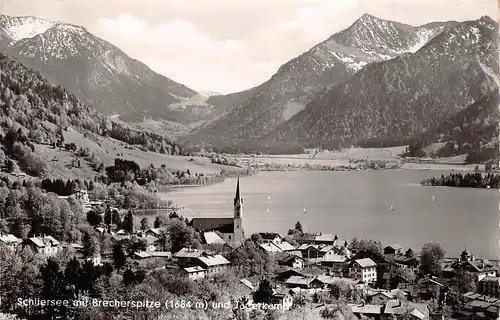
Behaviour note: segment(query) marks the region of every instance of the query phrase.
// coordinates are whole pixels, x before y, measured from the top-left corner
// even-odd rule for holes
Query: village
[[[347,240],[339,238],[337,234],[327,232],[303,232],[300,222],[285,235],[263,232],[246,237],[243,230],[243,200],[238,179],[234,201],[234,217],[208,218],[195,217],[186,223],[186,230],[198,236],[201,243],[194,245],[189,241],[182,241],[166,250],[165,237],[169,237],[169,229],[161,225],[129,231],[105,224],[103,219],[94,228],[97,235],[109,234],[114,245],[140,240],[144,245],[128,251],[126,259],[136,266],[152,261],[150,269],[162,269],[179,274],[193,282],[209,279],[245,268],[252,269],[237,279],[240,295],[232,298],[251,310],[253,304],[263,303],[279,305],[286,312],[300,306],[324,310],[325,315],[331,306],[325,295],[342,296],[353,314],[359,318],[366,317],[378,320],[399,318],[424,320],[434,318],[473,319],[497,319],[499,314],[500,276],[497,262],[477,257],[465,250],[457,258],[435,257],[437,261],[429,261],[429,254],[422,252],[418,253],[396,244],[382,246],[379,242],[371,240]],[[11,234],[1,234],[0,241],[14,252],[28,246],[35,252],[47,257],[56,256],[68,248],[72,249],[76,258],[100,266],[115,259],[114,252],[94,252],[90,257],[81,243],[64,243],[47,234],[36,235],[23,240]],[[72,197],[79,201],[87,214],[97,206],[106,205],[101,201],[91,201],[86,190],[78,190]],[[240,255],[248,246],[254,246],[267,260],[259,263]],[[270,274],[262,269],[272,262],[277,265]],[[183,218],[174,213],[169,217],[185,223]],[[267,289],[269,297],[261,297]],[[450,304],[452,294],[456,303]]]

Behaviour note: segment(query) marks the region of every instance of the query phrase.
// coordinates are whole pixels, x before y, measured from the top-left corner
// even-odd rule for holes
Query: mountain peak
[[[43,33],[58,23],[56,22],[35,17],[31,16],[14,16],[0,15],[0,26],[4,28],[11,38],[16,41],[27,38],[31,38]]]

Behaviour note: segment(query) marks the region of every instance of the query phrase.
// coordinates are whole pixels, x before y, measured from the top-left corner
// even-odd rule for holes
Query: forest
[[[60,86],[55,86],[49,83],[41,74],[26,67],[13,58],[0,52],[0,75],[2,79],[0,86],[0,137],[4,137],[10,129],[14,128],[16,132],[21,131],[30,142],[52,144],[58,141],[57,133],[60,129],[64,129],[70,126],[82,132],[88,132],[106,137],[110,137],[132,145],[140,145],[151,151],[175,155],[180,155],[184,153],[183,148],[175,142],[167,138],[154,133],[137,131],[130,128],[125,125],[111,120],[107,117],[95,111],[91,106],[83,104],[73,95]]]
[[[478,188],[500,188],[500,175],[491,173],[485,174],[478,172],[473,173],[468,173],[464,174],[460,173],[453,173],[446,176],[443,175],[439,178],[432,177],[432,178],[424,180],[420,183],[423,185],[430,186],[444,186],[455,187]]]

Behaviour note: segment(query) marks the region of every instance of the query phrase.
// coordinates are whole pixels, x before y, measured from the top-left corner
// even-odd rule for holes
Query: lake
[[[277,232],[283,235],[300,220],[304,231],[333,233],[349,241],[354,237],[379,239],[384,244],[398,243],[405,248],[409,247],[418,252],[424,243],[435,241],[441,244],[449,257],[458,256],[465,247],[478,257],[499,259],[499,198],[499,190],[440,187],[425,187],[420,185],[421,180],[450,172],[431,170],[379,170],[375,171],[347,172],[337,171],[315,172],[298,171],[286,172],[262,172],[257,175],[239,178],[243,202],[243,226],[247,237],[256,232]],[[171,200],[185,209],[179,213],[186,217],[231,217],[233,213],[233,199],[235,194],[236,178],[230,178],[221,183],[204,187],[184,188],[173,188],[169,192],[161,194],[162,199]]]

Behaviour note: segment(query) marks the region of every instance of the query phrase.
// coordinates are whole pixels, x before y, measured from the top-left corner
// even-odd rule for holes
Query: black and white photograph
[[[500,320],[500,0],[0,0],[0,320]]]

